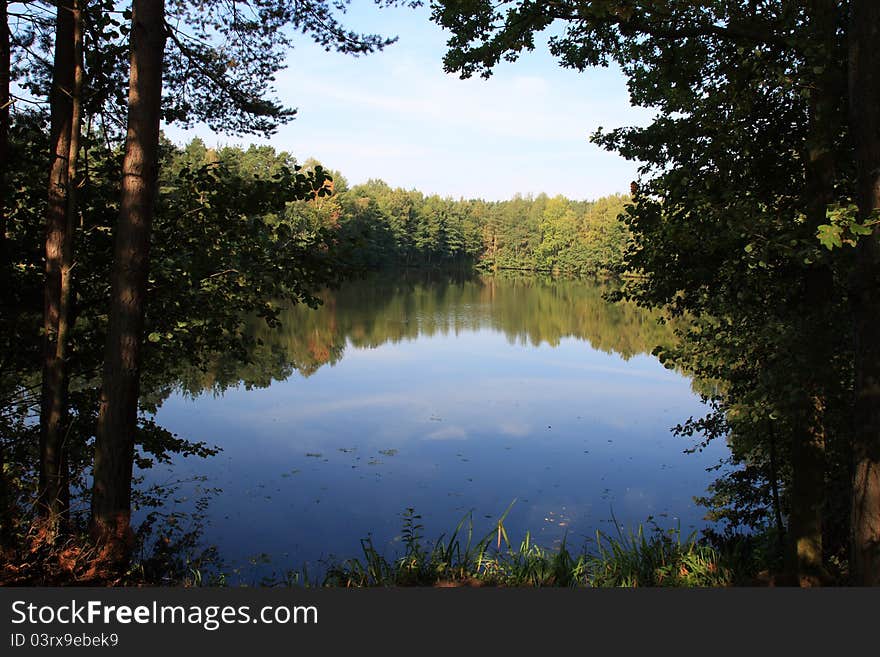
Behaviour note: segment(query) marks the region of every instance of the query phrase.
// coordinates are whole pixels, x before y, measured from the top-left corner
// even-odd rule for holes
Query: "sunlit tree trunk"
[[[872,234],[859,242],[857,272],[854,294],[856,395],[855,402],[855,434],[853,442],[854,471],[851,515],[852,543],[851,570],[854,584],[880,586],[880,225],[874,225]],[[858,203],[862,220],[877,221],[880,208],[880,46],[880,3],[875,0],[852,0],[849,30],[849,105],[851,134],[855,148],[858,185]]]
[[[158,163],[158,148],[164,40],[164,2],[160,0],[135,0],[132,9],[128,124],[124,161],[120,212],[115,238],[110,314],[96,442],[91,527],[93,537],[105,547],[103,557],[111,563],[126,560],[131,546],[131,485],[140,378],[142,337],[151,227]]]
[[[38,498],[38,511],[47,521],[47,528],[54,533],[67,509],[68,501],[68,477],[64,443],[67,396],[67,370],[59,337],[59,323],[62,311],[62,272],[65,258],[69,254],[71,237],[68,231],[68,203],[71,138],[73,126],[73,105],[75,70],[75,21],[72,1],[62,0],[57,5],[54,65],[50,99],[51,115],[51,145],[45,242],[44,320],[44,354],[41,405],[40,476]]]

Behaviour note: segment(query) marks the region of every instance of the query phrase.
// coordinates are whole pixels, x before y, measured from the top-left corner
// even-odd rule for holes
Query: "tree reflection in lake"
[[[276,566],[316,565],[323,557],[354,555],[367,534],[391,554],[403,511],[410,506],[422,514],[428,539],[452,529],[468,510],[487,527],[516,498],[505,523],[513,536],[530,530],[537,541],[550,546],[567,535],[569,544],[581,544],[599,529],[609,532],[612,515],[628,527],[654,516],[661,525],[695,529],[705,524],[691,497],[702,494],[713,476],[705,471],[727,452],[721,444],[694,456],[681,453],[691,444],[671,435],[669,428],[703,409],[685,377],[663,368],[649,352],[672,339],[672,329],[635,305],[606,303],[601,283],[529,277],[410,275],[354,282],[326,295],[319,310],[296,307],[281,312],[281,329],[271,329],[257,319],[250,325],[250,362],[244,366],[221,354],[208,360],[202,370],[184,367],[155,416],[158,423],[186,438],[219,445],[224,451],[209,460],[177,459],[170,473],[161,468],[146,472],[147,482],[169,477],[208,476],[209,485],[223,490],[207,509],[205,535],[231,563],[243,564],[251,555],[268,553]]]

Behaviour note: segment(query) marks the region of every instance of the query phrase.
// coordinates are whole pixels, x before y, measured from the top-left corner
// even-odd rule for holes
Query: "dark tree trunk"
[[[790,538],[793,555],[792,565],[801,586],[820,585],[827,577],[823,561],[823,515],[825,503],[826,440],[825,427],[825,407],[826,389],[831,378],[829,367],[833,337],[829,330],[832,325],[833,274],[824,262],[810,267],[804,278],[802,299],[797,308],[795,346],[802,364],[800,375],[803,392],[799,406],[795,411],[798,420],[792,439],[792,468]],[[839,98],[843,90],[839,81],[841,72],[835,64],[837,53],[837,9],[835,0],[812,0],[810,6],[812,65],[821,71],[811,85],[809,132],[806,145],[805,209],[808,230],[813,233],[826,222],[827,208],[833,197],[835,169],[835,138],[840,130]]]
[[[6,0],[0,0],[0,286],[7,285],[10,263],[10,257],[7,244],[7,219],[5,202],[8,166],[8,149],[11,108],[10,103],[11,47]]]
[[[771,426],[769,431],[770,439],[769,461],[770,471],[769,475],[770,479],[773,508],[776,525],[780,554],[784,553],[786,531],[782,511],[779,490],[779,479],[777,449],[777,437]]]
[[[142,342],[151,227],[158,161],[158,148],[164,40],[164,2],[160,0],[135,0],[133,4],[127,134],[124,161],[120,212],[115,239],[110,315],[96,443],[92,508],[92,534],[104,547],[104,558],[110,563],[125,561],[131,546],[131,484],[138,405]]]
[[[73,92],[75,72],[74,38],[75,26],[72,1],[59,1],[57,7],[54,65],[50,100],[51,114],[51,145],[45,247],[44,318],[44,356],[41,404],[40,476],[38,498],[38,511],[54,534],[67,509],[68,503],[68,478],[64,444],[67,397],[67,368],[59,353],[59,320],[61,316],[62,269],[70,238],[67,229],[70,153],[73,111]]]
[[[62,258],[57,348],[56,355],[65,370],[65,397],[67,393],[66,383],[69,379],[69,369],[67,364],[69,332],[73,322],[71,310],[73,257],[75,238],[75,229],[77,210],[77,179],[83,108],[84,63],[83,58],[83,10],[87,0],[73,0],[74,35],[74,80],[72,92],[71,125],[71,132],[69,144],[67,205],[66,212],[66,236]]]
[[[11,266],[10,256],[7,241],[7,220],[5,202],[7,191],[9,127],[11,110],[10,104],[11,47],[6,0],[0,0],[0,312],[8,313],[7,305]],[[0,559],[13,544],[13,514],[10,497],[10,485],[5,475],[4,467],[5,457],[3,445],[0,443]]]
[[[823,564],[823,509],[825,498],[825,437],[823,425],[824,403],[820,397],[816,396],[810,400],[813,405],[812,412],[803,412],[803,422],[794,432],[792,446],[792,476],[790,529],[789,536],[794,559],[794,573],[800,586],[820,586],[827,576]]]
[[[855,434],[853,442],[854,471],[851,514],[852,546],[851,569],[854,584],[880,586],[880,225],[874,225],[872,234],[859,242],[856,280],[854,285],[853,306],[855,325]],[[851,133],[855,149],[858,186],[858,205],[862,220],[878,220],[876,213],[880,208],[880,46],[880,3],[875,0],[852,0],[849,30],[849,104]]]

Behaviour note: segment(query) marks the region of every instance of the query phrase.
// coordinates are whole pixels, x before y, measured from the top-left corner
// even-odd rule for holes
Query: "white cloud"
[[[304,97],[320,103],[333,103],[355,114],[381,113],[375,118],[383,123],[392,121],[399,127],[401,122],[422,124],[434,134],[456,131],[475,136],[491,136],[542,142],[554,141],[586,143],[588,137],[600,124],[616,125],[620,118],[620,108],[600,100],[585,100],[572,95],[571,90],[554,88],[547,80],[533,76],[517,76],[501,80],[460,80],[454,76],[439,74],[430,70],[407,67],[405,75],[398,71],[387,78],[379,89],[369,79],[355,85],[349,80],[337,81],[320,78],[309,78],[297,81],[297,90]]]
[[[528,436],[531,432],[531,427],[527,424],[522,422],[506,421],[507,422],[502,422],[498,429],[499,433],[503,435],[520,438]]]
[[[312,156],[339,171],[353,184],[380,177],[392,185],[456,197],[510,198],[514,193],[564,194],[571,198],[590,198],[627,190],[635,175],[635,165],[588,142],[595,129],[645,123],[651,113],[629,107],[623,76],[612,71],[598,70],[580,74],[563,69],[547,54],[499,67],[492,79],[461,79],[442,70],[443,37],[431,36],[418,42],[419,25],[402,21],[396,28],[402,40],[387,52],[360,59],[325,53],[313,45],[298,46],[291,56],[289,68],[278,74],[278,97],[286,104],[298,107],[298,119],[280,129],[267,143],[303,159]],[[169,132],[178,142],[189,137],[178,131]],[[204,129],[196,130],[210,142],[217,140]]]
[[[455,426],[449,426],[431,432],[425,436],[425,440],[447,441],[445,440],[467,440],[467,431],[461,427]]]

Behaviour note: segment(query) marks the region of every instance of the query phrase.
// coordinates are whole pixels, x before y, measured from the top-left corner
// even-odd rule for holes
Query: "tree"
[[[112,562],[124,559],[132,544],[130,524],[131,503],[130,494],[138,404],[146,285],[155,184],[158,171],[158,151],[165,31],[164,1],[134,0],[132,8],[128,129],[122,173],[122,193],[115,240],[109,325],[105,358],[100,411],[96,436],[91,529],[94,539],[106,547],[105,557]]]
[[[46,258],[46,278],[44,286],[44,356],[41,403],[41,462],[38,504],[51,533],[56,532],[69,504],[68,478],[65,439],[69,374],[67,356],[71,298],[71,275],[76,204],[75,191],[82,113],[83,68],[83,15],[82,0],[72,0],[57,3],[55,51],[50,101],[51,123],[51,144],[45,250]]]
[[[227,2],[208,0],[199,3],[171,2],[167,17],[164,2],[134,1],[131,10],[129,84],[127,130],[119,219],[116,228],[111,298],[100,408],[96,438],[91,527],[92,536],[105,546],[104,555],[109,563],[124,562],[131,547],[131,480],[137,419],[151,229],[159,153],[159,125],[161,117],[187,124],[199,119],[228,132],[271,133],[279,122],[292,119],[293,112],[264,97],[269,83],[281,64],[288,38],[284,28],[291,27],[307,32],[323,46],[354,54],[371,52],[392,43],[375,35],[360,36],[342,29],[325,0],[291,4],[286,2]],[[193,29],[191,35],[168,21],[171,16]],[[180,90],[177,94],[163,96],[163,81]],[[166,37],[175,46],[165,60]],[[332,5],[344,11],[345,3]]]
[[[536,253],[537,263],[539,267],[552,270],[559,269],[561,265],[568,264],[570,269],[572,263],[564,263],[565,255],[571,252],[577,238],[576,216],[569,206],[568,200],[561,197],[556,197],[549,200],[542,214],[540,227],[541,239]]]
[[[859,241],[854,290],[855,340],[855,398],[856,434],[853,441],[854,467],[852,506],[853,568],[860,583],[880,586],[880,347],[876,338],[880,331],[880,243],[880,225],[877,220],[880,209],[880,55],[876,47],[880,33],[880,6],[870,0],[852,0],[848,30],[848,77],[849,119],[855,151],[858,217],[863,225],[870,225],[870,234]]]
[[[7,253],[7,227],[6,208],[8,153],[11,107],[10,87],[11,69],[11,36],[8,23],[8,5],[5,1],[0,3],[0,285],[5,286],[8,282],[9,257]]]
[[[818,0],[807,3],[696,2],[576,2],[542,3],[436,2],[433,18],[453,32],[445,60],[447,71],[488,76],[502,59],[515,60],[522,51],[534,48],[536,34],[556,20],[564,20],[564,32],[550,38],[550,49],[564,65],[579,69],[616,60],[628,76],[633,102],[660,110],[652,126],[596,135],[597,142],[645,163],[628,222],[638,242],[629,252],[626,264],[649,275],[631,293],[648,304],[672,303],[674,309],[714,317],[720,324],[712,334],[690,336],[706,349],[718,350],[735,363],[734,345],[749,345],[751,353],[790,354],[776,371],[721,365],[715,372],[747,379],[726,391],[734,402],[752,382],[774,409],[769,416],[789,435],[792,567],[806,584],[823,579],[822,513],[828,468],[827,440],[841,431],[829,427],[829,403],[840,395],[838,382],[848,380],[847,348],[839,338],[850,331],[840,324],[849,291],[841,282],[850,268],[848,256],[820,251],[816,235],[829,231],[828,212],[846,204],[852,189],[851,170],[874,171],[848,159],[849,140],[862,133],[872,145],[877,128],[860,102],[857,120],[846,120],[845,35],[865,47],[876,16],[859,3],[845,3],[860,16],[859,31],[841,21],[840,3]],[[860,506],[868,516],[853,521],[853,532],[861,521],[863,554],[876,542],[879,512],[874,483],[859,484],[858,475],[852,484],[873,502]],[[875,451],[866,435],[861,457],[863,482],[873,481]],[[877,94],[873,73],[854,73],[851,53],[849,80],[859,79],[858,93]],[[867,356],[855,360],[856,380],[863,381],[873,357]],[[875,290],[870,271],[854,277]],[[849,105],[860,97],[850,89]],[[862,567],[861,582],[872,582]]]

